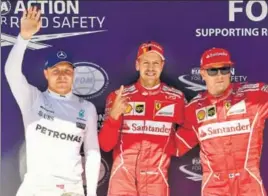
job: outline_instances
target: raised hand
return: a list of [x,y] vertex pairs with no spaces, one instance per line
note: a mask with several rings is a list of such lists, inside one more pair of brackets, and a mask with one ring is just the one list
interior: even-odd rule
[[37,10],[37,9],[36,5],[35,7],[29,7],[28,10],[25,10],[21,19],[20,36],[21,34],[22,38],[26,40],[31,39],[32,36],[40,30],[41,24],[40,15],[41,17],[41,10]]
[[127,99],[129,98],[122,96],[124,90],[124,86],[122,84],[115,99],[112,107],[110,113],[110,115],[113,119],[118,120],[118,119],[125,111],[127,107]]

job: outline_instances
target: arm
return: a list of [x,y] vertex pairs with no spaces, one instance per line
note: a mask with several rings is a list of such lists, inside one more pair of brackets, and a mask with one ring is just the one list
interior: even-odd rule
[[23,112],[30,109],[34,101],[38,96],[39,92],[37,88],[30,85],[27,81],[25,77],[22,72],[22,63],[27,44],[28,44],[29,40],[25,40],[19,35],[16,42],[11,51],[6,62],[5,69],[5,74],[10,87],[13,94],[19,106],[22,111]]
[[[185,104],[187,104],[187,100],[186,100],[184,95],[182,92],[182,97],[180,97],[175,101],[177,102],[175,106],[175,122],[177,126],[181,126],[183,123],[185,118],[184,114]],[[176,132],[174,131],[172,131],[170,135],[171,140],[173,148],[172,155],[175,156],[179,157],[180,155],[179,151],[180,151],[179,147],[180,146],[176,145],[177,139]],[[176,127],[174,127],[174,130],[176,130]],[[175,149],[175,153],[174,151]]]
[[179,127],[176,133],[175,142],[179,152],[178,155],[181,156],[183,155],[190,150],[195,146],[198,144],[198,138],[196,134],[196,132],[193,121],[196,121],[195,117],[196,118],[194,109],[192,109],[191,104],[189,107],[189,105],[185,107],[184,117],[185,116],[184,122],[181,127]]
[[105,120],[98,136],[101,148],[103,150],[106,152],[107,152],[113,149],[117,143],[119,135],[119,131],[118,130],[120,129],[122,122],[122,117],[120,116],[117,120],[113,119],[110,115],[110,111],[114,103],[115,97],[115,93],[111,93],[108,97],[106,102],[105,113]]
[[99,147],[97,132],[97,114],[95,106],[93,104],[89,105],[91,106],[89,110],[90,111],[89,118],[85,135],[84,142],[85,165],[85,169],[87,185],[87,195],[90,196],[94,196],[98,195],[96,194],[98,183],[99,174],[101,161],[100,162],[101,158]]
[[8,82],[10,86],[12,92],[20,108],[23,112],[30,109],[34,101],[37,97],[39,93],[38,89],[28,84],[28,83],[25,77],[22,73],[22,63],[24,54],[28,43],[32,36],[37,32],[38,32],[41,26],[40,16],[42,11],[37,11],[36,6],[35,8],[29,7],[28,11],[24,11],[23,17],[21,19],[20,35],[18,36],[17,40],[8,57],[5,67],[5,74]]
[[261,109],[261,113],[264,117],[264,119],[268,119],[268,84],[261,83],[260,92],[259,98],[260,100]]
[[177,130],[176,135],[175,142],[176,140],[176,145],[179,151],[179,156],[181,156],[188,152],[190,150],[198,144],[198,139],[194,129],[192,128],[188,128],[188,127],[187,123],[184,123],[182,127],[181,127]]

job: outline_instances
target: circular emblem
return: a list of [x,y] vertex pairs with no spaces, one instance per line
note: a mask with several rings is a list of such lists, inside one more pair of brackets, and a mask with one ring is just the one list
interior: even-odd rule
[[95,97],[100,96],[106,89],[108,87],[109,81],[108,75],[104,69],[98,65],[94,63],[88,62],[79,62],[74,64],[75,68],[75,72],[73,88],[73,93],[77,95],[86,99],[91,99]]
[[11,9],[11,5],[10,1],[6,0],[2,0],[1,3],[1,15],[3,16],[9,14],[9,13]]
[[66,59],[67,58],[67,54],[63,51],[60,51],[57,53],[57,57],[61,59]]
[[200,110],[197,114],[197,118],[200,120],[204,120],[205,116],[206,116],[206,112],[204,110]]

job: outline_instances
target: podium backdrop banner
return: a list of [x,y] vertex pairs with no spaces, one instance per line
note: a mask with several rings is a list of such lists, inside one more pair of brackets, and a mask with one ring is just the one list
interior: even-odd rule
[[[205,90],[205,86],[199,74],[200,57],[204,50],[213,47],[222,47],[229,50],[236,65],[232,73],[232,82],[268,82],[268,57],[267,53],[268,39],[268,1],[262,1],[161,1],[81,1],[15,1],[1,0],[1,7],[1,95],[2,101],[1,122],[1,151],[2,155],[1,168],[1,196],[14,196],[21,182],[26,171],[25,156],[24,129],[22,121],[22,116],[8,85],[3,71],[6,60],[19,32],[19,23],[23,10],[30,5],[37,5],[42,11],[42,26],[40,31],[32,38],[25,55],[23,63],[23,72],[26,76],[30,84],[37,86],[42,91],[46,89],[46,82],[42,72],[48,53],[56,48],[61,48],[72,53],[75,63],[79,68],[75,73],[74,93],[96,104],[99,118],[98,123],[101,127],[106,97],[112,91],[118,88],[122,84],[129,84],[135,81],[138,76],[135,69],[135,62],[138,46],[143,42],[151,40],[157,41],[164,46],[166,61],[162,77],[163,81],[183,91],[189,101],[200,91]],[[179,195],[186,196],[200,195],[202,173],[199,156],[199,148],[197,147],[182,158],[173,158],[170,168],[169,182],[171,187],[171,196]],[[102,165],[99,179],[98,196],[106,196],[112,161],[111,153],[102,152]],[[262,158],[261,163],[261,174],[263,178],[266,190],[268,190],[268,172],[265,168],[268,164],[268,124],[266,123]]]

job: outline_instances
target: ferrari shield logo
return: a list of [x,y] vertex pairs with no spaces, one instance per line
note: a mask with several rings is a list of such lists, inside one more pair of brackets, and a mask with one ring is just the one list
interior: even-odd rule
[[226,103],[224,104],[227,111],[228,110],[231,108],[231,102],[230,101],[226,101],[228,102],[224,102]]
[[159,110],[161,107],[161,103],[157,102],[155,105],[156,110]]

